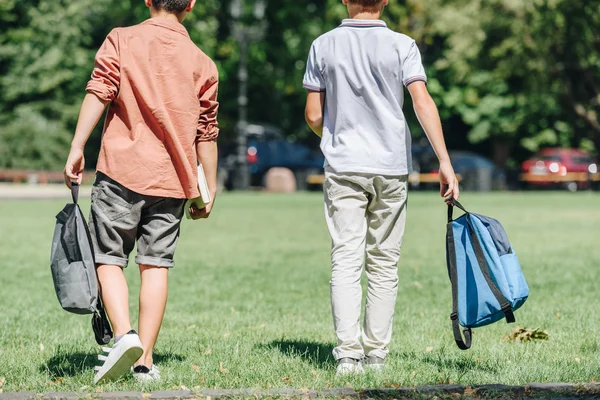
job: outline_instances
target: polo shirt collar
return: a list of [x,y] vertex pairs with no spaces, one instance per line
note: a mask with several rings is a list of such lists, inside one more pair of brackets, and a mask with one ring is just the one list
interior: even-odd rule
[[179,33],[189,38],[189,34],[185,27],[180,23],[164,18],[150,18],[143,22],[143,24],[148,24],[157,26],[165,28]]
[[385,21],[377,19],[377,20],[350,19],[349,19],[344,19],[341,24],[340,26],[345,27],[387,27]]

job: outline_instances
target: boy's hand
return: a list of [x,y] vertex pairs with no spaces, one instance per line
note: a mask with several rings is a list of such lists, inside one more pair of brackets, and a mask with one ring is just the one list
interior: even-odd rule
[[189,211],[191,216],[193,220],[201,219],[205,219],[209,217],[213,206],[214,204],[214,198],[213,196],[213,200],[203,208],[202,209],[198,209],[195,205],[190,206]]
[[71,148],[65,167],[64,172],[65,183],[70,189],[74,181],[81,185],[85,163],[83,152],[83,150],[79,148]]
[[450,161],[444,161],[440,163],[439,173],[440,185],[440,192],[441,196],[445,198],[445,202],[449,204],[451,198],[458,200],[459,196],[459,185],[452,166]]

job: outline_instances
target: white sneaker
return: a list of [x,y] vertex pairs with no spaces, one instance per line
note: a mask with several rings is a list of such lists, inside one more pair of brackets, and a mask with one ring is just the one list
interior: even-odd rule
[[99,355],[98,358],[103,364],[94,368],[97,372],[94,378],[94,385],[116,380],[129,372],[131,367],[143,354],[143,347],[139,337],[136,332],[132,330],[120,338],[118,342],[114,344],[112,348],[103,347],[103,351],[108,355]]
[[336,372],[336,376],[341,376],[353,374],[360,374],[365,373],[360,360],[355,359],[351,358],[342,358],[337,361],[338,363]]
[[376,356],[370,355],[365,358],[362,363],[365,369],[365,370],[369,370],[375,372],[382,372],[385,367],[385,359]]
[[153,364],[150,369],[144,365],[139,365],[132,368],[134,378],[139,382],[145,383],[159,381],[160,379],[160,372],[158,368]]

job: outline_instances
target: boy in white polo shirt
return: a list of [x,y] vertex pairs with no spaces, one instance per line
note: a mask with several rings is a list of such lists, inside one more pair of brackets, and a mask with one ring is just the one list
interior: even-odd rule
[[[303,83],[308,92],[305,115],[310,128],[321,137],[321,148],[326,158],[324,192],[326,220],[332,240],[332,265],[331,296],[334,325],[339,345],[332,351],[338,363],[337,374],[363,372],[363,366],[378,370],[383,368],[391,337],[398,282],[397,266],[406,219],[407,179],[412,166],[410,132],[402,109],[404,97],[403,86],[407,87],[412,98],[416,114],[439,160],[440,194],[447,199],[459,197],[458,183],[447,152],[438,111],[426,88],[426,77],[415,40],[386,28],[385,22],[379,19],[388,0],[341,0],[348,8],[350,19],[345,19],[340,26],[316,39],[311,47]],[[367,273],[368,285],[363,330],[359,325],[362,297],[360,282],[363,264]]]

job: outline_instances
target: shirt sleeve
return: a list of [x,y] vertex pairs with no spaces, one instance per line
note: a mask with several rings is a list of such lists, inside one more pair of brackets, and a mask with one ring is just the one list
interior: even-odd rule
[[325,82],[322,75],[318,62],[315,42],[312,43],[307,62],[306,70],[303,81],[303,87],[309,91],[321,92],[325,91]]
[[113,28],[96,54],[94,69],[90,79],[86,87],[87,92],[95,95],[104,102],[112,102],[118,95],[120,84],[120,68],[119,53],[118,30]]
[[218,71],[216,65],[211,61],[209,69],[209,76],[202,88],[199,95],[199,100],[201,109],[198,122],[196,142],[216,141],[219,134],[218,123],[217,119],[219,104],[217,100],[218,92]]
[[418,81],[422,81],[427,83],[427,78],[422,64],[421,57],[417,44],[413,41],[410,48],[408,53],[402,64],[402,77],[404,86],[408,87],[412,83]]

